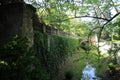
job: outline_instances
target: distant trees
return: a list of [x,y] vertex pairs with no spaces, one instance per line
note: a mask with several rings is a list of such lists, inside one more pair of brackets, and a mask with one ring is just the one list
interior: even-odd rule
[[[77,23],[75,24],[81,23],[81,19],[84,18],[91,18],[92,21],[89,22],[92,23],[91,26],[89,26],[90,24],[86,26],[85,27],[94,31],[96,31],[96,35],[97,33],[100,38],[103,33],[103,31],[108,30],[110,30],[109,26],[108,29],[107,27],[107,26],[112,24],[114,19],[120,14],[119,9],[120,5],[119,4],[120,1],[114,0],[44,0],[40,1],[34,0],[26,0],[28,1],[34,6],[38,9],[38,12],[37,12],[41,20],[47,24],[48,25],[53,25],[53,26],[66,31],[67,28],[68,30],[72,27],[78,28],[79,25],[76,26],[72,24]],[[70,19],[75,19],[78,18],[79,20],[80,21],[74,20],[74,22]],[[77,34],[79,33],[74,31],[75,34]],[[105,26],[107,28],[105,30]],[[84,22],[85,24],[87,23],[85,22]],[[77,28],[76,31],[78,31]],[[80,32],[83,30],[79,31]],[[72,30],[71,32],[73,33]],[[81,26],[80,28],[82,28]],[[87,22],[87,19],[86,20]]]

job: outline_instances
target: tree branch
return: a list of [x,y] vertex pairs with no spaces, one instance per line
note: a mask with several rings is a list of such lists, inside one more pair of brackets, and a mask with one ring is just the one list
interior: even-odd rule
[[120,12],[119,12],[116,14],[104,24],[103,25],[100,30],[100,32],[99,36],[98,41],[100,41],[101,35],[103,30],[105,26],[115,18],[120,14]]
[[[84,17],[88,18],[91,18],[100,19],[108,22],[110,20],[105,18],[99,17],[91,16],[85,15],[87,16],[77,16],[69,18],[67,18],[60,21],[63,22],[71,19],[78,18],[86,18]],[[55,22],[57,21],[52,21]]]
[[114,4],[113,0],[111,0],[111,1],[114,6],[114,10],[115,9],[117,13],[118,11],[117,7],[115,7],[115,2]]
[[91,18],[101,19],[106,21],[110,21],[108,19],[100,17],[95,16],[91,16],[85,15],[87,16],[75,16],[75,18],[82,18],[86,17]]

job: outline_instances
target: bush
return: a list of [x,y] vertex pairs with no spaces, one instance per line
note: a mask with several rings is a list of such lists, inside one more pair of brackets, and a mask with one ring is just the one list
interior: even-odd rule
[[49,80],[49,75],[46,70],[42,67],[39,59],[35,54],[35,52],[34,47],[29,48],[28,44],[30,43],[28,42],[27,38],[20,36],[15,36],[13,39],[8,42],[5,43],[0,45],[0,52],[1,50],[0,55],[0,80]]

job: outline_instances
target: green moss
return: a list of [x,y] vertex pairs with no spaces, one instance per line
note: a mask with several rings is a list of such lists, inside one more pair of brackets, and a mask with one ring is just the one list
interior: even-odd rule
[[34,38],[36,53],[38,57],[39,55],[39,57],[44,65],[48,71],[50,73],[51,77],[56,77],[57,71],[58,73],[59,65],[62,63],[67,59],[67,57],[77,52],[78,43],[78,39],[73,38],[64,36],[53,35],[49,35],[45,33],[42,33],[38,31],[35,32],[35,38]]

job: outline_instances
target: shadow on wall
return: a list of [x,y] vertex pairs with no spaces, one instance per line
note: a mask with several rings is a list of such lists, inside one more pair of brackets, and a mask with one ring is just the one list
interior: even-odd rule
[[[34,8],[30,5],[23,3],[19,2],[21,3],[12,3],[8,4],[0,5],[0,42],[8,41],[9,40],[14,36],[17,34],[19,34],[27,37],[28,39],[31,38],[31,35],[33,32],[33,30],[32,17],[35,11],[35,8]],[[30,35],[28,35],[29,33]],[[3,1],[4,3],[4,0]]]

